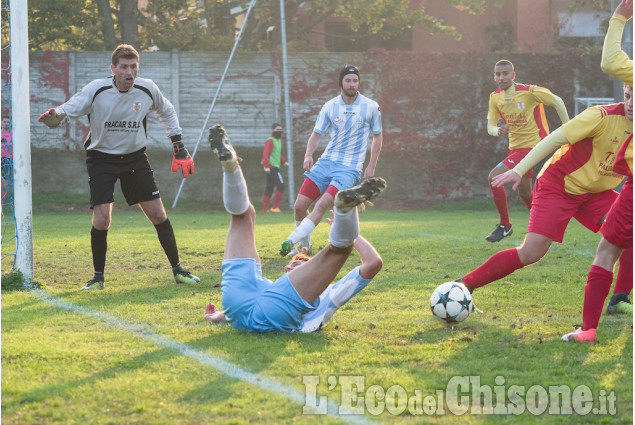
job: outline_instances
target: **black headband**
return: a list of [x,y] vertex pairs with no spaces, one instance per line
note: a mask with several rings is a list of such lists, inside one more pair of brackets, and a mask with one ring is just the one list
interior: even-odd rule
[[359,71],[356,66],[348,65],[347,65],[340,71],[339,80],[339,86],[342,87],[342,82],[345,76],[349,74],[356,74],[359,79],[360,75]]

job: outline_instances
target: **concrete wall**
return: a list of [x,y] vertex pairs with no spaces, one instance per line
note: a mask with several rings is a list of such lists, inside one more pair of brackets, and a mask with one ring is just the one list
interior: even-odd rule
[[[386,52],[370,52],[366,54],[332,53],[295,54],[289,57],[290,88],[295,192],[299,189],[302,179],[302,158],[319,109],[325,101],[338,94],[337,76],[344,63],[359,64],[362,74],[361,92],[379,101],[383,107],[384,143],[376,174],[389,180],[390,188],[382,199],[408,202],[491,196],[486,181],[487,174],[506,154],[507,141],[490,137],[484,129],[489,91],[494,89],[491,74],[495,56],[482,57],[461,68],[461,55],[443,56],[409,52],[396,64]],[[193,154],[197,141],[201,142],[196,153],[196,174],[186,182],[181,199],[201,199],[220,204],[220,168],[211,162],[206,128],[219,122],[225,125],[235,146],[244,159],[243,166],[251,191],[252,200],[260,200],[265,178],[260,165],[261,148],[273,122],[284,122],[283,94],[281,82],[281,59],[278,53],[240,53],[236,55],[216,100],[209,121],[206,120],[228,57],[226,52],[145,52],[141,54],[140,76],[153,79],[177,108],[186,146]],[[88,193],[88,188],[82,143],[88,131],[87,117],[66,121],[58,129],[51,129],[37,122],[38,116],[50,107],[62,104],[89,81],[109,75],[110,52],[35,52],[30,55],[31,139],[33,150],[33,192],[65,191],[72,193]],[[611,97],[613,83],[599,68],[599,57],[573,58],[568,62],[560,55],[512,55],[521,81],[549,87],[565,101],[572,116],[575,96]],[[148,116],[148,151],[163,197],[173,198],[182,179],[170,172],[171,144],[155,114]],[[408,86],[403,94],[395,94],[384,88],[405,75],[412,76],[407,81],[428,81],[435,89]],[[448,114],[457,119],[464,130],[460,137],[440,143],[433,138],[447,133]],[[423,99],[430,110],[413,111],[407,106],[412,98]],[[560,124],[552,108],[546,108],[552,130]],[[403,128],[403,117],[415,114],[409,128]],[[441,176],[438,167],[426,168],[430,164],[447,164]],[[456,145],[468,154],[463,158],[456,158]],[[409,55],[426,55],[411,62]],[[416,137],[408,143],[400,137]],[[440,107],[450,102],[451,111]],[[329,137],[322,137],[322,149]],[[423,154],[427,162],[416,161]],[[7,82],[3,78],[3,93]]]

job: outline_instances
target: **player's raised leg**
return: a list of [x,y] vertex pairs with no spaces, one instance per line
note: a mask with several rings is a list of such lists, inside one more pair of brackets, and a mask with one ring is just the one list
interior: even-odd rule
[[289,279],[300,296],[310,303],[314,302],[338,274],[352,250],[354,240],[359,235],[359,228],[357,210],[357,206],[379,195],[387,186],[385,180],[380,178],[371,178],[358,185],[339,192],[336,196],[334,204],[334,216],[329,235],[330,244],[305,264],[290,271],[288,275]]
[[259,258],[255,244],[255,209],[249,200],[246,182],[239,164],[239,160],[231,143],[225,128],[218,124],[210,128],[208,138],[212,151],[219,159],[223,168],[223,179],[222,186],[224,207],[231,216],[225,247],[224,259],[241,258],[252,258],[259,262]]

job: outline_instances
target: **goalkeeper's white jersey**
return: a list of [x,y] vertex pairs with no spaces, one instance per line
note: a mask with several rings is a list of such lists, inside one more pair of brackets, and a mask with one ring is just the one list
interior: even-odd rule
[[376,135],[382,132],[381,115],[379,105],[373,100],[358,93],[357,97],[353,104],[347,105],[342,98],[341,94],[325,103],[318,116],[313,131],[323,136],[328,128],[330,135],[330,141],[321,157],[358,170],[362,170],[366,154],[369,138],[371,133]]
[[87,114],[91,128],[84,144],[85,150],[97,150],[105,153],[119,155],[128,154],[139,150],[147,145],[147,114],[151,111],[155,111],[166,128],[168,137],[182,134],[175,109],[169,100],[163,96],[157,85],[151,80],[137,77],[132,87],[126,92],[119,91],[114,82],[114,77],[109,77],[92,81],[63,104],[55,108],[57,113],[64,113],[71,118],[76,118]]

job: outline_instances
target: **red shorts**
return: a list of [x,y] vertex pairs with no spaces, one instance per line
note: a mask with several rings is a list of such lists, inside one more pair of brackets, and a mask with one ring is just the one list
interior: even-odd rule
[[601,229],[601,233],[606,240],[612,244],[620,248],[626,249],[633,246],[633,175],[631,174],[625,182],[617,199],[612,206]]
[[566,229],[570,220],[574,218],[584,226],[594,232],[598,232],[602,224],[602,220],[619,194],[613,190],[609,190],[598,193],[592,193],[580,195],[573,195],[566,192],[562,186],[543,177],[537,180],[533,194],[532,205],[527,231],[548,237],[554,241],[561,243]]
[[[510,150],[508,156],[498,165],[500,166],[501,164],[506,166],[510,169],[512,169],[530,152],[532,148],[520,148],[516,149]],[[525,175],[530,178],[533,178],[534,172],[532,167]]]

